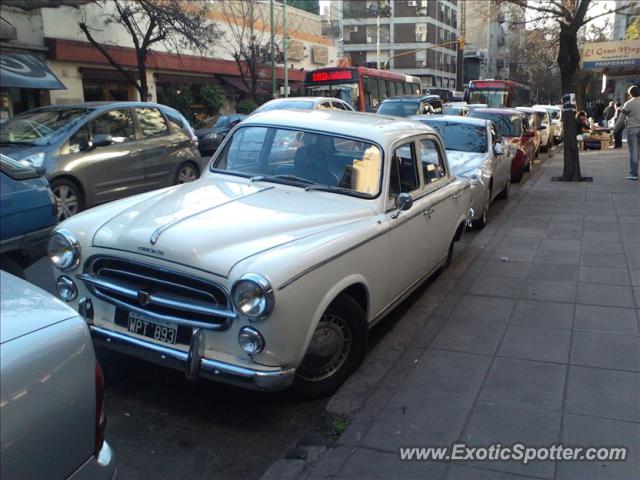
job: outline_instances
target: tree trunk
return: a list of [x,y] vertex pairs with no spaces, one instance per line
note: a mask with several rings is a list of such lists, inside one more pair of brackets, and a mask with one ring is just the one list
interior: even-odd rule
[[138,73],[139,77],[138,84],[136,87],[140,95],[140,98],[143,103],[149,101],[148,94],[148,86],[146,74],[146,52],[142,52],[138,52]]
[[[580,56],[578,48],[577,35],[577,29],[572,25],[568,25],[561,23],[560,40],[559,44],[558,61],[560,69],[562,89],[563,94],[576,93],[576,74],[579,66]],[[561,179],[564,181],[581,181],[581,176],[577,138],[577,130],[575,118],[575,111],[563,110],[564,164],[563,173]]]

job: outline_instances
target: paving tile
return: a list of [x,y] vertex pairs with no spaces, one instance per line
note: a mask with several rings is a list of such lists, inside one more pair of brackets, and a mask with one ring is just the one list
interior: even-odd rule
[[634,307],[632,290],[630,287],[614,285],[595,284],[579,283],[576,300],[577,303],[597,305],[625,307]]
[[532,262],[536,253],[536,249],[524,247],[503,247],[499,246],[489,254],[489,258],[496,260],[501,260],[506,259],[511,262]]
[[[561,413],[550,410],[525,406],[505,405],[498,405],[483,402],[476,405],[472,412],[462,438],[468,445],[489,445],[495,443],[506,445],[517,443],[522,443],[526,445],[547,445],[558,442],[560,431]],[[474,466],[490,469],[543,478],[552,478],[554,473],[554,462],[537,462],[524,465],[518,462],[503,462],[488,461],[484,462],[474,462]]]
[[546,239],[541,241],[539,248],[544,249],[558,250],[571,251],[576,251],[580,250],[581,246],[581,242],[577,240]]
[[450,316],[458,305],[460,300],[464,296],[455,294],[449,294],[440,302],[434,311],[432,315],[438,317],[442,317],[446,318]]
[[602,232],[594,231],[584,231],[583,240],[595,240],[616,241],[620,241],[622,238],[620,232],[616,231],[606,231]]
[[489,260],[483,267],[479,275],[488,276],[494,276],[524,279],[527,275],[530,267],[530,263],[520,262],[505,262],[498,260]]
[[640,286],[640,269],[631,269],[630,272],[631,280],[631,284],[634,286]]
[[446,463],[440,462],[418,461],[402,461],[398,452],[390,453],[383,453],[365,448],[357,448],[343,467],[338,477],[345,480],[362,480],[369,479],[373,480],[394,478],[410,480],[438,479],[443,477],[446,469]]
[[640,371],[640,339],[636,336],[581,331],[577,331],[573,333],[571,356],[571,364],[625,370]]
[[581,242],[581,248],[583,253],[588,253],[592,255],[597,254],[623,253],[624,253],[623,243],[621,242],[602,241],[596,240],[588,241],[586,240]]
[[521,293],[521,298],[528,299],[571,302],[575,300],[577,288],[575,282],[539,280],[532,280],[528,279],[525,283]]
[[514,237],[537,238],[545,238],[545,228],[515,227],[512,227],[507,234],[508,237]]
[[506,328],[506,324],[491,321],[474,319],[476,320],[456,318],[450,318],[435,338],[431,345],[432,348],[458,351],[493,355],[494,354]]
[[628,458],[624,461],[600,461],[558,462],[556,479],[561,480],[599,480],[630,479],[637,478],[640,471],[640,425],[626,422],[567,414],[564,417],[561,439],[562,444],[576,446],[619,446],[628,448]]
[[492,321],[504,323],[508,323],[516,301],[512,299],[508,299],[470,295],[466,295],[461,298],[453,313],[453,317],[462,319],[471,320],[476,319],[486,321]]
[[498,355],[509,357],[532,360],[564,363],[568,362],[571,339],[571,333],[567,330],[559,330],[553,329],[532,327],[520,325],[510,325],[507,330],[498,350]]
[[584,215],[583,214],[575,213],[555,213],[552,217],[552,221],[570,222],[583,221],[584,217]]
[[597,214],[591,215],[587,214],[585,217],[585,222],[591,222],[614,223],[618,223],[618,217],[615,215]]
[[494,470],[485,470],[457,464],[452,464],[449,469],[445,478],[447,480],[525,480],[534,479],[534,477],[524,476],[507,473]]
[[535,361],[505,358],[500,357],[495,359],[488,376],[480,392],[479,400],[503,404],[515,404],[558,409],[562,406],[563,393],[567,366],[557,364]]
[[578,250],[574,251],[547,249],[539,249],[536,254],[534,261],[544,263],[550,263],[566,265],[579,265],[580,253]]
[[627,268],[626,258],[623,253],[603,252],[594,253],[593,251],[582,251],[580,258],[580,264],[587,266],[596,266],[614,268]]
[[615,223],[608,223],[586,222],[585,220],[584,227],[584,232],[607,232],[611,231],[618,232],[621,230],[619,224]]
[[539,238],[532,238],[510,237],[505,237],[501,239],[498,245],[504,248],[526,248],[537,249],[543,240]]
[[536,262],[532,264],[528,274],[528,278],[534,280],[568,281],[576,282],[578,279],[578,273],[579,269],[578,265],[566,265],[555,263],[538,263],[536,259]]
[[410,386],[425,393],[434,392],[448,393],[458,396],[474,398],[478,391],[491,361],[490,356],[440,350],[427,349],[404,381]]
[[603,267],[581,266],[579,273],[579,281],[585,283],[593,283],[617,285],[630,285],[630,277],[627,269]]
[[548,239],[554,239],[577,240],[582,240],[583,235],[583,231],[581,227],[578,228],[565,226],[551,226],[547,228],[545,237]]
[[632,309],[576,304],[575,318],[573,328],[579,330],[585,330],[608,333],[615,333],[629,335],[640,335],[636,312]]
[[405,446],[448,445],[457,439],[473,403],[473,399],[438,393],[425,393],[421,391],[400,388],[398,392],[382,411],[374,424],[366,434],[360,444],[366,446],[394,452],[397,457],[399,448]]
[[523,281],[522,279],[509,278],[494,276],[479,276],[470,287],[469,292],[470,294],[487,296],[492,296],[506,298],[518,298],[522,287]]
[[567,303],[560,303],[545,301],[519,300],[516,305],[514,312],[511,319],[511,323],[522,325],[560,329],[571,329],[574,315],[574,305]]
[[579,366],[571,365],[569,369],[567,393],[565,411],[571,413],[595,416],[636,422],[640,422],[640,373]]

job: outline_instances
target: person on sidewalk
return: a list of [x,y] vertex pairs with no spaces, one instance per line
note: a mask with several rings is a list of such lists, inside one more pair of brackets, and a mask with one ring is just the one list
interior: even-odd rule
[[575,117],[576,125],[576,129],[578,134],[590,132],[591,130],[589,122],[587,116],[587,112],[583,111],[578,111]]
[[612,100],[604,110],[603,115],[603,119],[604,121],[602,126],[606,127],[605,128],[609,126],[608,124],[610,120],[614,117],[615,113],[615,105],[613,101]]
[[640,160],[640,88],[637,86],[631,86],[628,91],[631,98],[623,106],[619,117],[614,128],[614,134],[626,127],[627,133],[627,139],[629,150],[630,173],[625,178],[631,180],[638,180],[638,167]]
[[[622,136],[623,130],[614,131],[614,144],[613,148],[622,148]],[[615,103],[615,113],[613,119],[613,124],[615,125],[621,113],[622,105],[619,101]]]

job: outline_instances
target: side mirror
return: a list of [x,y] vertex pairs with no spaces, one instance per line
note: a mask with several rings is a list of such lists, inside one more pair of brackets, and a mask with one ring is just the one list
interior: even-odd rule
[[114,143],[113,137],[109,134],[98,134],[94,135],[92,144],[94,148],[97,147],[103,147],[108,146]]
[[552,125],[558,125],[559,123],[557,119],[552,119],[551,122]]
[[504,145],[500,143],[496,143],[493,148],[495,156],[496,155],[504,155],[505,153]]
[[524,136],[530,138],[534,138],[536,135],[536,131],[534,130],[527,130]]
[[413,204],[413,200],[411,196],[407,193],[401,193],[394,199],[394,204],[397,210],[391,215],[391,218],[394,219],[398,218],[401,212],[407,210],[411,208]]
[[547,127],[544,125],[542,125],[538,127],[538,130],[546,130]]

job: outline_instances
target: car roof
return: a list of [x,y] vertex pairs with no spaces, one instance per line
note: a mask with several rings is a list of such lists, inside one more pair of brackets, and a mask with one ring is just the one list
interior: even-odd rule
[[431,122],[437,122],[435,123],[446,122],[474,125],[477,126],[486,126],[487,123],[490,123],[490,120],[480,118],[456,116],[454,115],[414,115],[408,118],[413,120],[422,121],[427,120]]
[[49,105],[30,110],[24,113],[39,111],[61,110],[80,109],[87,109],[102,110],[112,108],[150,107],[166,109],[176,111],[171,107],[151,102],[141,102],[119,101],[115,102],[103,101],[99,102],[85,102],[81,103],[59,104]]
[[342,100],[334,97],[324,97],[306,96],[301,97],[287,97],[274,99],[267,102],[262,105],[296,101],[311,101],[317,103],[324,101],[331,101],[335,100],[343,102]]
[[[300,128],[333,134],[359,138],[375,143],[379,143],[387,149],[396,140],[421,133],[436,133],[433,129],[423,124],[400,117],[369,113],[334,110],[310,110],[286,109],[261,112],[252,115],[242,122],[239,128],[255,125],[261,125],[294,129]],[[288,112],[284,116],[283,112]]]
[[438,95],[436,95],[404,94],[406,95],[400,95],[389,97],[383,100],[383,102],[390,101],[400,101],[407,100],[405,101],[414,100],[442,100]]
[[516,107],[516,110],[523,112],[530,113],[536,113],[541,112],[539,111],[541,110],[530,107]]
[[477,108],[472,110],[471,115],[476,112],[482,113],[486,113],[502,115],[512,115],[516,114],[523,115],[524,112],[517,110],[513,108]]

